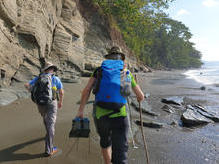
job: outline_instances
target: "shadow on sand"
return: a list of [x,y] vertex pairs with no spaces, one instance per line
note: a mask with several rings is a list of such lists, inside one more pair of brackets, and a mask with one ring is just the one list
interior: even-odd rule
[[25,147],[25,146],[33,144],[41,141],[45,139],[44,138],[41,138],[37,139],[23,143],[9,147],[5,149],[1,150],[0,151],[0,163],[3,162],[12,161],[27,160],[39,158],[44,157],[44,153],[36,154],[22,153],[18,154],[20,153],[15,153],[16,151]]

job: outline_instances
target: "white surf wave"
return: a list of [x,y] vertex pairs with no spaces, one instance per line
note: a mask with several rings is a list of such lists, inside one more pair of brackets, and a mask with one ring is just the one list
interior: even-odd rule
[[194,79],[196,81],[205,85],[219,84],[219,69],[215,68],[208,68],[204,67],[206,68],[194,70],[190,70],[184,73],[187,77],[187,78]]

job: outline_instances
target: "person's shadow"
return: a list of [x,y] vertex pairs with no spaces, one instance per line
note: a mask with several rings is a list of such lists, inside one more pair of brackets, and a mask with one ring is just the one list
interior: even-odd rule
[[20,153],[14,153],[18,150],[23,148],[28,145],[30,145],[41,141],[45,139],[44,138],[41,138],[37,139],[23,143],[9,147],[5,149],[1,150],[0,151],[0,163],[3,162],[9,161],[26,160],[34,159],[44,157],[44,153],[36,154],[22,153],[18,154]]

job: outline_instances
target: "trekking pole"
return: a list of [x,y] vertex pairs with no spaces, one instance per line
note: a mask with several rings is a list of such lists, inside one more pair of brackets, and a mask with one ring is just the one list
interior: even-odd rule
[[[143,125],[142,114],[141,102],[139,102],[139,106],[140,116],[141,130],[143,140],[145,152],[145,155],[147,160],[147,164],[149,164],[149,155],[148,151],[145,137],[143,129]],[[137,83],[137,77],[135,74],[135,79]]]
[[129,116],[129,123],[130,131],[132,139],[133,148],[136,149],[138,148],[135,143],[135,142],[132,129],[133,129],[132,126],[132,117],[130,105],[129,98],[127,97],[128,104]]
[[147,164],[149,164],[149,155],[148,151],[145,137],[143,129],[142,113],[141,103],[139,101],[139,106],[140,116],[141,130],[143,140],[144,144],[145,154],[147,160]]

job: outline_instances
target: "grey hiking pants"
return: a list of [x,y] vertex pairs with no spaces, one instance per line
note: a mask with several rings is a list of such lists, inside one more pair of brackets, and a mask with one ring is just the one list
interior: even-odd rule
[[57,100],[54,100],[52,103],[47,105],[43,106],[38,105],[38,108],[39,112],[43,118],[43,120],[45,127],[46,131],[45,144],[45,153],[46,153],[50,154],[53,150],[53,140],[55,132],[55,125],[57,114]]

